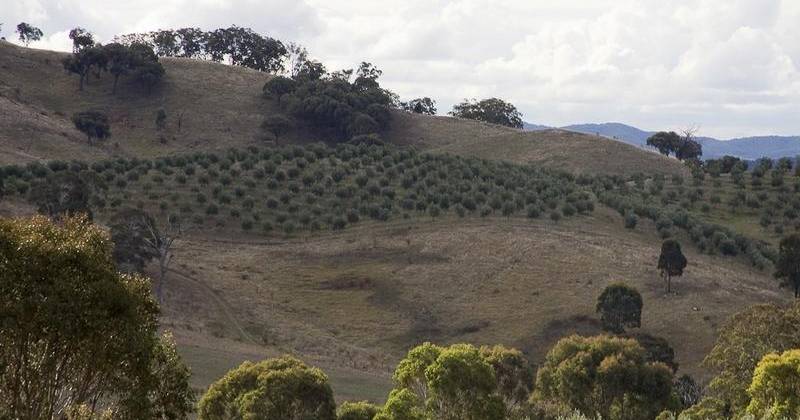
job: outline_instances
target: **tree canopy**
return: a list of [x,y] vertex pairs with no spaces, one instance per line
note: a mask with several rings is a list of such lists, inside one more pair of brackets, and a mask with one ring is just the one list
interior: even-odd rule
[[449,115],[456,117],[481,121],[516,128],[523,128],[522,115],[517,110],[515,106],[498,98],[490,98],[479,101],[473,99],[464,101],[455,105]]
[[759,362],[755,369],[752,382],[747,391],[751,398],[747,408],[748,412],[759,418],[788,419],[793,418],[800,418],[800,349],[786,351],[781,354],[768,354]]
[[272,38],[260,35],[251,29],[234,25],[227,28],[220,28],[210,31],[204,31],[198,28],[166,29],[144,33],[134,33],[115,37],[113,41],[126,45],[143,44],[152,48],[158,57],[177,57],[207,59],[216,62],[221,62],[227,60],[228,64],[246,67],[265,72],[276,73],[284,69],[284,60],[288,53],[283,43]]
[[645,352],[635,340],[604,336],[592,337],[571,336],[560,340],[548,353],[537,374],[536,386],[533,397],[535,402],[560,405],[568,409],[575,409],[592,418],[596,415],[612,420],[653,418],[663,410],[676,406],[677,401],[672,392],[672,371],[665,365],[647,361]]
[[624,332],[625,327],[635,327],[637,328],[641,326],[641,315],[643,303],[640,293],[634,288],[623,283],[615,283],[606,287],[598,298],[595,311],[601,314],[601,320],[604,329],[616,333],[620,333]]
[[93,139],[105,139],[111,136],[110,125],[108,118],[105,114],[99,111],[89,110],[91,111],[84,111],[73,114],[72,121],[75,127],[86,135],[90,146],[92,143]]
[[[458,344],[447,347],[441,347],[428,343],[413,348],[398,365],[393,376],[395,387],[386,405],[376,418],[390,420],[432,418],[447,420],[488,420],[504,418],[506,412],[503,400],[497,391],[497,381],[493,367],[477,347],[466,344]],[[497,358],[497,362],[501,364],[501,358]]]
[[776,265],[775,277],[784,280],[793,290],[795,298],[800,298],[800,234],[794,233],[783,238],[780,242],[778,259]]
[[293,419],[336,420],[335,404],[327,376],[319,369],[305,365],[301,360],[288,356],[270,359],[258,363],[244,362],[237,368],[230,371],[211,386],[199,402],[198,419],[203,420],[254,419]]
[[726,416],[743,412],[750,402],[747,388],[751,385],[754,371],[759,361],[768,354],[800,348],[800,331],[797,327],[800,323],[800,304],[796,303],[787,308],[767,304],[755,305],[729,318],[720,330],[716,343],[704,361],[705,365],[717,371],[717,375],[709,384],[710,397],[719,400],[721,407],[726,407],[726,411],[720,414]]
[[382,72],[369,63],[362,63],[355,72],[351,70],[328,73],[322,67],[322,73],[307,74],[302,71],[295,79],[297,83],[296,89],[291,93],[283,95],[282,105],[293,117],[307,122],[312,126],[341,140],[347,140],[356,136],[370,134],[377,134],[388,127],[392,118],[391,111],[397,104],[396,95],[380,87],[378,80]]
[[17,25],[16,30],[18,34],[20,42],[22,42],[27,46],[32,42],[41,40],[43,33],[39,28],[24,22],[22,22]]
[[667,132],[662,131],[654,134],[646,140],[646,144],[656,148],[660,153],[668,156],[673,153],[679,160],[689,160],[698,159],[702,154],[702,145],[694,139],[693,130],[686,130],[683,136],[673,131]]
[[671,288],[671,278],[674,276],[682,276],[684,270],[687,265],[687,258],[682,254],[680,243],[674,239],[667,239],[662,244],[661,251],[658,262],[657,267],[661,272],[662,277],[665,280],[666,292],[670,294]]
[[157,334],[158,307],[151,297],[149,281],[141,277],[116,273],[111,256],[112,245],[107,234],[84,218],[65,218],[58,225],[43,216],[27,219],[0,219],[0,318],[4,320],[0,325],[0,418],[63,418],[67,411],[84,403],[89,411],[109,407],[118,419],[162,418],[183,419],[192,405],[192,395],[188,385],[189,372],[180,361],[169,338],[159,338]]
[[435,101],[428,97],[419,98],[413,99],[407,102],[401,102],[400,107],[407,112],[426,115],[436,115],[437,111],[436,105]]

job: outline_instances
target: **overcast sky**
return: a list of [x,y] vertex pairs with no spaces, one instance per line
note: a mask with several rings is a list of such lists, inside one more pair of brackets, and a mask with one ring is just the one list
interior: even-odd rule
[[68,29],[82,25],[104,42],[119,33],[191,26],[208,29],[237,24],[281,40],[300,42],[331,69],[352,67],[361,61],[370,61],[384,71],[382,83],[405,99],[428,95],[437,101],[442,114],[463,98],[499,97],[515,104],[529,122],[551,125],[615,121],[655,130],[698,126],[702,135],[729,137],[762,134],[800,134],[797,110],[800,103],[800,0],[445,0],[126,0],[0,0],[1,33],[11,40],[16,23],[26,21],[42,28],[47,38],[32,47],[69,50]]

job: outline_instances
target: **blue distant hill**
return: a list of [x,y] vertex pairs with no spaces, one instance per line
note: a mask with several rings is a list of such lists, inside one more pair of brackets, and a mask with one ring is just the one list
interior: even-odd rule
[[[753,160],[763,157],[775,158],[786,157],[795,157],[800,155],[800,136],[755,136],[723,140],[707,137],[698,137],[697,140],[703,145],[703,157],[707,159],[720,157],[726,155],[735,156],[747,160]],[[561,129],[602,136],[614,139],[640,147],[646,147],[646,139],[655,133],[620,123],[598,123],[596,124],[578,124],[561,127]],[[532,131],[550,128],[546,126],[526,123],[524,129]]]

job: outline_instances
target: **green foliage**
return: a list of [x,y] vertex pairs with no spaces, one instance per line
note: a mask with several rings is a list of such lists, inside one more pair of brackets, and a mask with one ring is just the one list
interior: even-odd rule
[[72,121],[76,129],[84,133],[87,137],[90,146],[91,145],[94,138],[102,140],[108,138],[111,134],[109,121],[107,115],[99,111],[89,110],[91,111],[84,111],[73,114]]
[[168,29],[144,33],[134,33],[115,37],[113,41],[126,45],[142,44],[153,50],[157,56],[194,58],[199,59],[209,59],[215,62],[220,62],[227,58],[230,64],[246,67],[265,72],[275,73],[283,70],[283,60],[287,53],[286,47],[278,40],[260,35],[249,28],[242,28],[235,25],[227,28],[221,28],[211,31],[203,31],[198,28],[181,28],[176,30]]
[[400,106],[404,111],[417,114],[430,115],[436,115],[437,111],[435,101],[428,97],[414,99],[407,102],[401,102]]
[[658,262],[657,267],[661,272],[666,284],[666,292],[669,293],[671,284],[671,277],[676,276],[682,276],[684,270],[687,265],[687,259],[682,253],[680,245],[678,241],[673,239],[667,239],[662,244],[661,251]]
[[[159,339],[157,335],[157,306],[150,295],[150,282],[141,277],[122,275],[116,272],[112,259],[112,244],[103,229],[92,225],[84,218],[65,218],[58,226],[43,217],[29,219],[0,219],[0,316],[4,321],[0,328],[0,418],[62,418],[70,407],[93,406],[99,398],[120,419],[184,418],[193,401],[188,384],[188,371],[180,361],[169,338]],[[94,410],[85,407],[82,412],[92,415]]]
[[[403,413],[422,413],[429,418],[448,420],[480,420],[503,419],[506,409],[502,398],[497,394],[497,380],[492,366],[482,355],[478,348],[465,344],[458,344],[445,348],[426,343],[411,350],[408,354],[398,365],[394,375],[395,387],[393,394],[402,396]],[[389,403],[382,413],[388,414],[376,418],[394,419],[389,412]],[[407,405],[416,404],[416,410]]]
[[751,398],[747,411],[756,416],[768,417],[774,419],[800,418],[800,350],[791,350],[780,354],[768,354],[760,361],[755,369],[752,382],[747,391]]
[[362,401],[360,402],[344,402],[337,410],[337,420],[372,420],[381,408],[366,401]]
[[577,336],[572,336],[560,340],[548,353],[543,364],[539,369],[533,399],[536,404],[549,403],[571,407],[588,416],[597,415],[609,420],[653,418],[660,412],[677,404],[672,392],[672,371],[663,364],[647,362],[645,352],[634,340],[601,336],[588,338]]
[[317,368],[307,366],[299,360],[289,356],[271,359],[257,363],[245,362],[225,375],[211,386],[199,402],[198,419],[203,420],[253,419],[336,420],[335,404],[327,376]]
[[691,160],[699,158],[702,154],[702,146],[692,138],[691,132],[686,135],[682,136],[674,132],[658,132],[647,139],[646,144],[657,149],[662,154],[667,155],[674,154],[680,160]]
[[776,266],[775,277],[786,281],[794,290],[794,298],[800,298],[800,234],[794,233],[782,239],[779,246],[779,254]]
[[72,216],[83,214],[91,218],[93,213],[90,207],[90,198],[93,192],[93,182],[86,176],[69,171],[60,171],[52,174],[48,174],[45,178],[37,180],[32,184],[28,193],[28,200],[37,206],[37,211],[52,218],[57,218],[63,216]]
[[294,92],[297,86],[296,81],[290,78],[282,76],[276,76],[266,82],[262,89],[265,96],[277,99],[279,105],[284,95]]
[[274,137],[276,142],[278,141],[281,136],[289,132],[292,126],[292,121],[286,116],[282,114],[274,114],[266,117],[261,124],[262,129],[268,132]]
[[422,405],[414,392],[407,388],[401,388],[392,390],[384,406],[374,418],[374,420],[427,420],[428,418]]
[[395,106],[397,96],[379,86],[378,79],[382,72],[368,63],[362,63],[355,73],[355,79],[350,83],[349,76],[345,78],[332,74],[324,74],[318,78],[294,78],[298,83],[296,89],[290,94],[286,94],[283,105],[291,115],[298,119],[303,120],[320,130],[326,131],[344,140],[360,135],[377,133],[387,128],[391,120],[390,108]]
[[751,384],[754,371],[758,362],[767,354],[800,348],[800,331],[797,327],[800,323],[800,304],[796,303],[786,309],[773,305],[755,305],[731,317],[721,329],[715,345],[705,359],[704,364],[716,370],[719,374],[709,383],[709,390],[714,398],[730,411],[726,415],[743,412],[749,403],[747,389]]
[[478,101],[474,99],[464,101],[455,105],[449,115],[456,117],[481,121],[516,128],[523,128],[522,116],[517,110],[515,106],[495,97]]
[[43,32],[38,28],[24,22],[22,22],[17,25],[16,30],[18,34],[20,42],[24,43],[27,47],[32,41],[39,41],[43,35]]
[[643,304],[642,298],[639,292],[634,288],[623,283],[615,283],[606,287],[598,298],[595,311],[601,314],[601,321],[604,329],[614,333],[622,333],[626,327],[637,328],[641,326],[641,315]]

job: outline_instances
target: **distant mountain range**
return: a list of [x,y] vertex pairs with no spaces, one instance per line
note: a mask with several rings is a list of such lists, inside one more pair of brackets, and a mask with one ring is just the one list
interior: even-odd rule
[[[697,140],[703,145],[703,158],[718,158],[725,155],[735,156],[747,160],[753,160],[763,157],[775,158],[786,157],[795,157],[800,155],[800,136],[755,136],[723,140],[707,137],[698,137]],[[647,148],[645,140],[655,132],[642,130],[635,127],[619,123],[601,123],[599,124],[577,124],[557,128],[566,130],[603,136],[614,139],[640,147]],[[524,130],[534,131],[552,128],[547,126],[528,123],[524,123]]]

